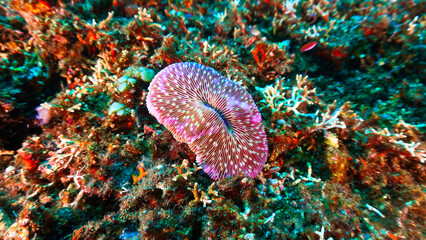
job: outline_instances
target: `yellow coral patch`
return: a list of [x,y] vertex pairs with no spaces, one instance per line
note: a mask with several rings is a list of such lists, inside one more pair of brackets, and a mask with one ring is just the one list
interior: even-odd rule
[[133,181],[133,183],[134,185],[145,176],[147,175],[147,173],[143,167],[139,167],[138,170],[139,170],[139,174],[138,176],[134,175],[132,175]]

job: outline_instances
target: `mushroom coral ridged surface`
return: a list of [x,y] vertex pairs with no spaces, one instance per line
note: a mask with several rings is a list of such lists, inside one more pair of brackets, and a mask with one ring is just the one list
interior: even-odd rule
[[219,179],[243,172],[253,178],[263,167],[267,159],[268,145],[260,113],[251,96],[243,87],[224,77],[213,69],[196,63],[176,63],[165,68],[156,75],[150,85],[147,100],[148,111],[172,133],[176,140],[187,143],[197,157],[197,162],[212,179]]

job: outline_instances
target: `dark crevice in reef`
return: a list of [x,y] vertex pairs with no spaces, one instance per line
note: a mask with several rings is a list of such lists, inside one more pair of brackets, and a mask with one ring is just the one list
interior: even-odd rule
[[[35,109],[42,103],[47,101],[57,93],[60,89],[61,83],[66,80],[56,74],[53,74],[50,78],[38,77],[30,79],[21,79],[21,81],[27,81],[26,84],[10,86],[14,80],[10,77],[6,77],[0,78],[3,82],[2,87],[2,94],[6,94],[11,97],[5,101],[0,105],[0,146],[10,150],[16,150],[20,148],[23,142],[29,135],[41,133],[41,129],[37,124],[36,117],[37,113]],[[9,106],[12,106],[12,110],[5,109]]]
[[196,240],[201,239],[202,231],[203,222],[202,221],[202,217],[205,213],[205,211],[202,212],[198,214],[199,218],[195,219],[193,222],[191,236],[190,240]]

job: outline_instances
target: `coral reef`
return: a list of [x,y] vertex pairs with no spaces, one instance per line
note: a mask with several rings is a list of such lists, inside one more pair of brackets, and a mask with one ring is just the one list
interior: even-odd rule
[[[194,1],[116,0],[104,1],[0,0],[0,239],[424,239],[426,235],[425,164],[426,159],[424,86],[425,66],[424,52],[426,28],[425,2],[412,0],[390,1],[264,0]],[[210,67],[249,93],[260,112],[268,143],[268,157],[263,169],[252,178],[241,173],[215,181],[197,165],[196,156],[187,144],[180,142],[149,113],[146,101],[150,82],[156,74],[169,65],[180,62],[193,62]]]

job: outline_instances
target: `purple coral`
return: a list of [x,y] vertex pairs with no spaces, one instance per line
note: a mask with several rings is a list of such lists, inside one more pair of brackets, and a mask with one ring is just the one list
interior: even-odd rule
[[158,73],[150,85],[147,100],[148,111],[172,133],[176,140],[187,143],[197,157],[197,162],[212,179],[219,179],[244,172],[251,177],[255,176],[263,167],[267,159],[267,140],[259,111],[249,93],[241,86],[227,79],[211,68],[195,63],[177,63],[169,66]]

